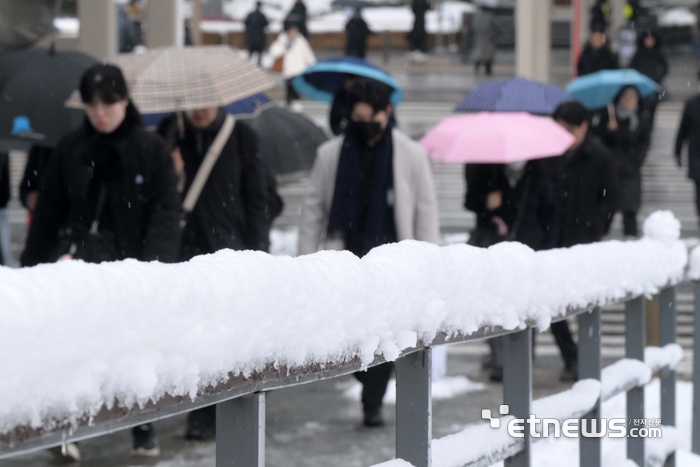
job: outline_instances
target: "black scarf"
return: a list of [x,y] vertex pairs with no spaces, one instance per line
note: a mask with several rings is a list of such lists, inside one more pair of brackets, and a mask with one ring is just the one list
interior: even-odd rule
[[367,149],[354,133],[347,132],[341,150],[327,232],[330,237],[341,234],[346,241],[352,238],[359,240],[360,245],[349,249],[358,256],[362,256],[373,248],[386,242],[387,237],[396,236],[392,218],[386,215],[389,211],[388,192],[393,183],[393,148],[392,125],[390,124],[386,129],[381,139],[373,149],[373,164],[371,192],[369,198],[369,206],[362,210],[367,214],[361,219],[360,194],[361,164],[361,152]]

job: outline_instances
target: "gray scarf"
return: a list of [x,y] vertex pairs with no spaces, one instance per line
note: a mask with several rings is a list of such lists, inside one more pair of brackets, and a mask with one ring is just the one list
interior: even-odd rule
[[630,120],[629,128],[633,133],[639,126],[639,122],[638,109],[629,109],[625,108],[618,104],[615,109],[616,114],[619,120]]

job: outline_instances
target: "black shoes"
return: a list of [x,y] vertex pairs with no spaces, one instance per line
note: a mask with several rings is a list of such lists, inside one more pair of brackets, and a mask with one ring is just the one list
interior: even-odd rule
[[364,414],[363,425],[370,428],[381,427],[385,425],[385,423],[381,414],[381,410],[376,410],[378,411],[366,412]]
[[561,382],[574,382],[578,381],[578,360],[573,360],[573,361],[566,363],[565,367],[562,372],[560,378]]
[[160,454],[160,449],[157,444],[155,436],[155,432],[151,424],[147,424],[132,428],[133,446],[132,455],[140,457],[158,457]]

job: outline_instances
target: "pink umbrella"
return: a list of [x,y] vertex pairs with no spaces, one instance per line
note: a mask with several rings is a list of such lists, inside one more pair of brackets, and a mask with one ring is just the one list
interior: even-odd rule
[[561,155],[573,144],[574,138],[570,133],[548,117],[535,116],[527,113],[500,113],[482,112],[474,114],[452,116],[444,119],[426,134],[420,142],[432,158],[446,162],[463,163],[507,163]]

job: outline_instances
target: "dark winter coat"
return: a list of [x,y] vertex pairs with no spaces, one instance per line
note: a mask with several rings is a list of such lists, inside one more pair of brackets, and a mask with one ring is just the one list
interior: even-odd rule
[[[527,164],[521,177],[513,186],[509,183],[504,164],[468,164],[465,169],[467,188],[465,207],[477,215],[477,227],[472,235],[477,235],[470,244],[482,247],[503,240],[517,241],[527,245],[536,250],[548,249],[556,246],[558,227],[558,205],[553,198],[553,184],[547,172],[543,170],[543,165],[537,161],[532,161]],[[502,194],[502,206],[490,212],[486,206],[488,194],[499,190]],[[495,225],[492,220],[494,216],[500,217],[508,228],[508,235],[500,239],[495,236]]]
[[598,4],[591,7],[590,12],[590,29],[593,30],[600,29],[605,30],[607,27],[607,17],[603,6]]
[[425,51],[426,48],[425,43],[427,36],[425,20],[425,15],[430,9],[430,4],[425,0],[413,0],[412,9],[414,16],[414,23],[412,29],[408,35],[411,50],[416,50]]
[[307,22],[307,10],[305,5],[302,0],[297,0],[293,6],[285,20],[285,24],[290,25],[294,25],[298,27],[300,32],[306,37],[308,37]]
[[[269,247],[270,216],[267,211],[267,186],[266,169],[257,149],[257,141],[252,129],[240,119],[235,125],[232,135],[224,147],[203,189],[193,211],[189,216],[182,238],[181,260],[187,260],[197,255],[212,253],[222,249],[267,251]],[[180,149],[185,166],[186,181],[182,197],[186,195],[207,152],[224,123],[225,113],[222,109],[213,124],[205,130],[197,130],[186,121],[184,136],[175,143]],[[172,115],[160,124],[158,132],[164,136],[172,125],[177,125]]]
[[54,260],[59,242],[59,230],[66,227],[80,226],[87,230],[95,217],[98,193],[102,185],[107,187],[107,197],[100,221],[100,230],[112,232],[116,245],[116,252],[121,259],[130,258],[146,261],[174,262],[177,257],[179,238],[180,203],[172,160],[161,137],[149,133],[132,118],[127,118],[118,129],[108,135],[98,134],[87,121],[83,126],[69,133],[59,142],[47,168],[33,221],[21,260],[24,267]]
[[649,124],[644,113],[639,111],[639,124],[633,132],[630,127],[630,119],[618,119],[618,129],[612,132],[607,129],[609,118],[607,111],[602,111],[594,131],[613,154],[618,180],[618,208],[623,211],[638,211],[641,204],[642,182],[641,169],[650,144],[650,133]]
[[361,16],[356,16],[351,18],[346,25],[346,40],[345,55],[358,57],[364,59],[366,55],[367,41],[372,32],[365,21]]
[[619,66],[618,56],[606,45],[599,49],[595,49],[589,44],[587,44],[582,52],[577,65],[578,76],[582,76],[604,70],[608,70],[617,69]]
[[637,46],[637,50],[630,63],[630,67],[649,77],[657,83],[661,84],[663,80],[668,73],[669,69],[667,59],[661,51],[658,46],[652,49],[649,49],[641,44]]
[[10,184],[9,161],[9,153],[0,153],[0,209],[5,208],[9,202],[11,195]]
[[41,187],[41,182],[51,158],[53,152],[53,148],[37,145],[33,145],[29,152],[22,181],[19,188],[20,201],[27,208],[27,198],[30,192],[40,191]]
[[689,166],[688,177],[696,181],[700,181],[700,94],[686,101],[680,125],[678,130],[675,147],[675,156],[680,161],[682,149],[686,142],[688,142],[688,154]]
[[547,165],[553,181],[553,199],[558,201],[558,210],[560,217],[558,247],[564,247],[601,241],[606,232],[609,220],[617,208],[617,180],[612,153],[595,137],[590,134],[580,146],[559,157],[546,160]]
[[267,39],[265,30],[269,23],[265,15],[258,9],[257,9],[248,15],[245,21],[246,30],[245,33],[247,48],[251,51],[261,52],[266,48]]

